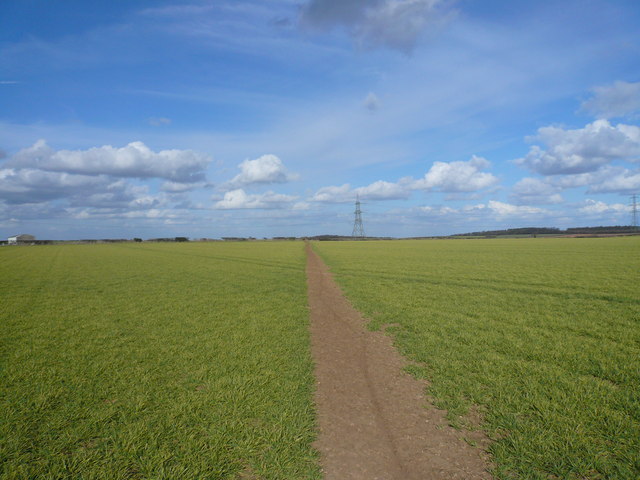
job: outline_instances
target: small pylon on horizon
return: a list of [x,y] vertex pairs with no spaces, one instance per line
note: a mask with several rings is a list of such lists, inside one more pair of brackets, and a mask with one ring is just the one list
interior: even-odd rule
[[355,217],[353,230],[352,235],[353,238],[364,238],[365,234],[362,219],[362,214],[360,206],[359,196],[357,194],[355,205]]

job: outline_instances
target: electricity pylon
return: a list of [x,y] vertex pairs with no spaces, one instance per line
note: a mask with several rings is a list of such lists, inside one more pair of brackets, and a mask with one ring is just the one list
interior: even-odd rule
[[355,205],[355,217],[353,230],[352,237],[357,238],[364,238],[365,234],[362,219],[362,214],[360,206],[359,196],[357,195]]

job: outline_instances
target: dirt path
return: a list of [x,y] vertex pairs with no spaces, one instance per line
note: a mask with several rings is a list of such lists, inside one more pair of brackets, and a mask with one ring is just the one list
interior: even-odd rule
[[317,385],[315,399],[318,412],[320,433],[315,445],[321,454],[321,461],[326,480],[421,479],[489,479],[488,466],[480,449],[471,446],[462,439],[463,433],[449,427],[442,412],[429,405],[424,394],[425,384],[417,381],[401,370],[407,362],[396,352],[389,337],[379,332],[370,332],[365,327],[365,321],[344,297],[332,278],[326,266],[307,244],[307,273],[309,304],[311,312],[311,337]]

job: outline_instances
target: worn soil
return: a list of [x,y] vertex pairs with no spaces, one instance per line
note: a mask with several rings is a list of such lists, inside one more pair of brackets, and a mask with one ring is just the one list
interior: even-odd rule
[[314,445],[320,453],[325,480],[440,479],[491,479],[487,457],[481,448],[472,446],[465,439],[486,446],[486,438],[479,432],[464,432],[448,426],[444,413],[433,406],[425,395],[426,383],[417,380],[402,370],[408,363],[393,347],[391,338],[383,333],[366,330],[366,321],[345,298],[325,265],[307,243],[307,274],[309,303],[311,315],[311,337],[316,379],[315,401],[318,414],[319,438]]

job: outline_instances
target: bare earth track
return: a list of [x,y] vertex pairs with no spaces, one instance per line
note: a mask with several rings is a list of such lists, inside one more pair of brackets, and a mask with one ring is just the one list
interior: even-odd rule
[[317,384],[315,397],[320,433],[315,446],[320,452],[325,480],[422,479],[490,479],[486,457],[480,448],[473,447],[463,440],[462,433],[448,426],[443,413],[428,403],[424,393],[425,383],[416,380],[402,370],[407,363],[393,347],[390,337],[380,332],[370,332],[365,328],[366,321],[348,302],[334,281],[326,266],[307,243],[307,273],[309,304],[311,312],[311,338]]

